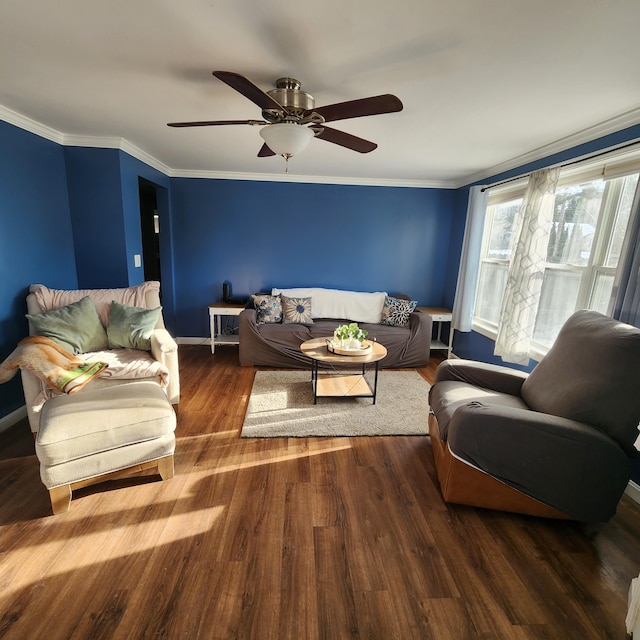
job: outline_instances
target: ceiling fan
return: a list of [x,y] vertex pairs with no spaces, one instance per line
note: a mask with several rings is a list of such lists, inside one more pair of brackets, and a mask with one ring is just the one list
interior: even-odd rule
[[362,153],[368,153],[377,148],[377,144],[339,130],[328,127],[325,123],[340,120],[401,111],[404,105],[395,95],[387,94],[337,103],[316,108],[313,96],[301,90],[301,83],[293,78],[281,78],[276,81],[276,88],[265,92],[242,75],[227,71],[213,71],[213,75],[240,93],[261,108],[263,120],[234,120],[179,122],[167,123],[172,127],[187,127],[233,125],[243,125],[262,126],[260,133],[265,142],[258,153],[258,157],[282,155],[288,163],[288,159],[304,150],[313,137]]

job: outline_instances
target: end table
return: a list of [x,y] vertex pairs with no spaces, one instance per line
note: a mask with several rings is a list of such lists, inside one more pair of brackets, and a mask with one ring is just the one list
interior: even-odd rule
[[217,302],[209,306],[211,347],[211,353],[214,354],[216,344],[231,344],[235,345],[239,344],[239,335],[222,335],[221,330],[221,316],[237,316],[245,309],[245,305],[221,302]]
[[[431,315],[434,322],[438,323],[436,339],[431,344],[431,350],[447,350],[447,359],[451,358],[453,340],[452,313],[450,309],[435,307],[417,307],[417,311]],[[441,338],[442,323],[446,322],[450,323],[448,344],[445,344]]]

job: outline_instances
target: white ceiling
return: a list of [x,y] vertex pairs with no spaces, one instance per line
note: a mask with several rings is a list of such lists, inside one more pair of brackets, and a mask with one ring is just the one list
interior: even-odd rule
[[259,108],[210,74],[214,69],[240,72],[266,91],[282,76],[296,77],[320,105],[386,93],[396,94],[404,104],[403,112],[335,122],[331,126],[379,143],[378,150],[363,155],[318,139],[289,163],[292,175],[350,181],[455,186],[498,166],[516,165],[522,155],[569,146],[583,137],[640,122],[640,0],[327,0],[320,3],[279,0],[1,0],[0,5],[0,117],[8,121],[36,123],[55,133],[66,144],[122,144],[148,155],[171,175],[220,175],[253,174],[258,178],[283,178],[284,159],[255,157],[262,144],[258,127],[242,126],[176,129],[165,126],[170,121],[261,118]]

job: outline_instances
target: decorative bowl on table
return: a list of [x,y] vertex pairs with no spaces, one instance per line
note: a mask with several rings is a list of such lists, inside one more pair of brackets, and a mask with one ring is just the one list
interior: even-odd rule
[[371,342],[365,339],[368,334],[366,330],[362,329],[355,323],[339,325],[334,331],[333,340],[327,340],[327,347],[330,352],[342,355],[359,356],[366,355],[372,352],[373,346]]
[[329,339],[327,341],[327,348],[329,351],[338,355],[355,356],[363,356],[372,353],[373,348],[373,344],[371,341],[365,340],[361,342],[352,343],[346,343],[346,341],[337,341]]

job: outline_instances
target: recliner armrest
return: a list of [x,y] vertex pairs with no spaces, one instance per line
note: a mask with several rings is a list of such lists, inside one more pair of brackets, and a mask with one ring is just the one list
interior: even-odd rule
[[436,370],[435,383],[446,380],[465,382],[478,387],[512,395],[520,396],[521,388],[528,375],[527,373],[504,366],[461,359],[450,359],[442,362]]

